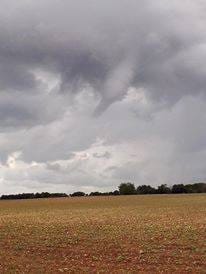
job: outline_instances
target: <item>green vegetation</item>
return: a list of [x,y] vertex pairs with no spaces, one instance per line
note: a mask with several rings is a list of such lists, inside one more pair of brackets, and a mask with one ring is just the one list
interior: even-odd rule
[[136,190],[134,184],[130,183],[123,183],[119,185],[119,191],[120,195],[132,195],[136,194]]
[[1,200],[6,200],[23,199],[27,199],[44,198],[54,198],[67,197],[69,196],[65,193],[53,193],[43,192],[41,193],[29,193],[15,194],[3,195],[1,196]]
[[30,193],[16,194],[2,195],[0,199],[2,200],[23,199],[46,198],[50,198],[67,197],[71,196],[72,197],[95,196],[106,196],[127,195],[131,195],[160,194],[171,194],[194,193],[206,193],[206,183],[186,184],[188,185],[179,184],[173,185],[171,188],[164,184],[161,185],[156,188],[152,187],[149,185],[143,185],[137,187],[137,189],[133,183],[121,183],[119,186],[119,190],[117,190],[109,192],[91,192],[89,195],[81,191],[78,191],[68,195],[65,193],[50,193],[46,192],[38,193]]

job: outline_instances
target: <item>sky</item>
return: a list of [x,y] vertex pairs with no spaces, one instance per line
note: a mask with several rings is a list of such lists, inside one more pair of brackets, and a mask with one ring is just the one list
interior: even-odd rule
[[87,192],[94,191],[108,191],[116,189],[121,182],[132,182],[137,185],[148,184],[153,185],[197,182],[206,180],[206,31],[206,0],[143,0],[89,0],[85,1],[75,0],[0,0],[0,193],[39,192],[43,191],[71,193],[78,190]]

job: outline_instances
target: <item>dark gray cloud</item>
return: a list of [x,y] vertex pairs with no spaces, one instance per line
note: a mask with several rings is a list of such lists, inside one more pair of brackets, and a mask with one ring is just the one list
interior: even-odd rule
[[[206,72],[204,62],[206,55],[206,38],[205,31],[206,5],[202,0],[159,1],[115,0],[98,1],[60,0],[27,1],[0,0],[0,156],[2,175],[0,183],[3,187],[17,180],[22,181],[31,188],[43,182],[51,182],[50,187],[55,188],[55,181],[62,181],[72,189],[75,180],[87,190],[92,189],[92,185],[102,187],[108,187],[108,182],[115,185],[121,178],[147,182],[153,179],[157,181],[187,179],[196,177],[202,178],[205,167],[198,168],[198,162],[205,160],[205,117],[204,113],[205,101]],[[16,166],[6,165],[8,159],[17,151],[21,151],[21,158],[16,157]],[[185,169],[185,174],[181,173],[179,166],[186,165],[185,159],[190,156],[195,159],[189,164],[195,168]],[[176,177],[169,171],[169,166],[176,170]],[[165,151],[165,158],[158,157]]]
[[[40,80],[33,74],[37,69],[53,73],[53,77],[59,77],[58,92],[65,97],[65,93],[75,94],[88,85],[100,96],[101,101],[95,113],[101,113],[112,103],[122,98],[131,86],[144,88],[147,95],[154,100],[163,101],[167,104],[174,103],[185,95],[205,92],[205,71],[201,68],[206,53],[204,44],[206,39],[203,35],[204,11],[202,7],[203,3],[198,1],[195,5],[191,0],[181,4],[176,1],[163,3],[159,1],[155,2],[148,0],[140,5],[139,1],[122,1],[120,6],[117,0],[100,2],[88,0],[86,4],[81,1],[49,1],[45,0],[38,4],[33,1],[23,1],[19,3],[11,1],[2,1],[0,36],[1,41],[0,50],[0,90],[6,91],[10,90],[19,91],[28,96],[41,91]],[[23,125],[27,125],[26,120],[33,120],[26,108],[22,115],[16,116],[16,120],[20,120]],[[11,113],[1,118],[7,120],[16,115]],[[50,104],[50,95],[45,103]],[[29,102],[26,107],[30,108]],[[70,102],[64,98],[68,104]],[[39,111],[43,111],[43,106]]]

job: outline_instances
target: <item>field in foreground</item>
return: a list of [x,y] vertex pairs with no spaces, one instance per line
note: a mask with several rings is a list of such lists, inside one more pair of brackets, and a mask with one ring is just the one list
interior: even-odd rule
[[172,273],[205,273],[206,267],[206,195],[159,195],[154,196],[93,197],[10,201],[0,201],[0,273],[126,273]]

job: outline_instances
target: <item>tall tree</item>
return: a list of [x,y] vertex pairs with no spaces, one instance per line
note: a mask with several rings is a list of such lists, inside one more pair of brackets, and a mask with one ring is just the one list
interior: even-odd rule
[[127,182],[129,183],[121,183],[119,186],[119,191],[120,195],[131,195],[136,194],[136,190],[134,184]]

